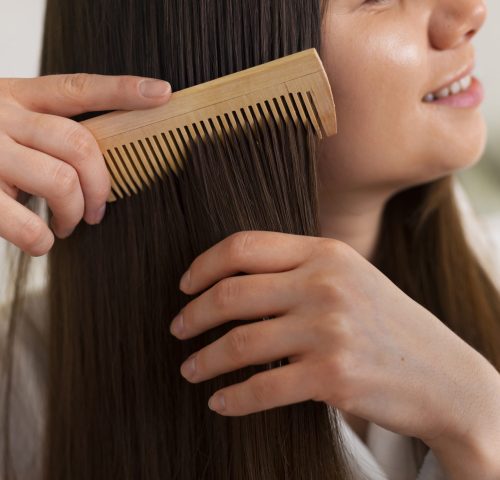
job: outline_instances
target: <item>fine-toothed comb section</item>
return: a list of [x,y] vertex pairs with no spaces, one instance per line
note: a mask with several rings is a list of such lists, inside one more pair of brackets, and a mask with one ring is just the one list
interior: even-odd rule
[[178,175],[178,169],[182,169],[188,158],[190,140],[202,139],[217,134],[223,139],[223,129],[228,133],[248,126],[254,127],[254,123],[269,122],[272,116],[277,123],[288,118],[309,128],[321,139],[337,133],[336,112],[331,88],[317,50],[313,48],[173,93],[166,104],[148,110],[117,111],[98,116],[81,122],[95,137],[103,154],[111,179],[112,191],[107,201],[111,202],[140,192],[144,187],[172,172]]

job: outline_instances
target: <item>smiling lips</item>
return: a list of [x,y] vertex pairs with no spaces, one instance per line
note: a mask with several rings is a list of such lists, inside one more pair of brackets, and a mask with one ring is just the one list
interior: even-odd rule
[[423,101],[430,106],[445,106],[459,108],[471,108],[478,107],[482,102],[484,98],[484,92],[481,82],[474,76],[467,75],[459,81],[459,91],[454,93],[458,88],[455,82],[448,87],[446,87],[437,92],[441,96],[436,96],[432,94],[434,99],[430,100],[430,94],[426,95]]
[[445,98],[449,96],[454,95],[467,91],[471,85],[472,81],[472,75],[468,74],[458,80],[454,82],[450,85],[439,90],[435,92],[428,93],[423,99],[424,102],[432,102],[438,99]]

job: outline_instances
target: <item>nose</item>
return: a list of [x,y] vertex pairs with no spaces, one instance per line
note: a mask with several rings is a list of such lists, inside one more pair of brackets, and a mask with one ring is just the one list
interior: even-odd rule
[[429,26],[429,34],[431,43],[434,49],[442,50],[456,48],[468,41],[480,30],[486,19],[487,15],[487,8],[484,0],[435,0],[436,6],[433,10]]

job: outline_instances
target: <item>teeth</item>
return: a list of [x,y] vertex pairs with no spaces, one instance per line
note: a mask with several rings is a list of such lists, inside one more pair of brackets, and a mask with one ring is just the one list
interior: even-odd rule
[[448,87],[446,87],[434,93],[429,93],[424,97],[423,102],[431,102],[435,100],[447,97],[451,95],[457,94],[468,89],[470,87],[472,80],[470,74],[455,82]]
[[460,84],[463,91],[464,90],[468,89],[471,84],[471,82],[472,80],[470,75],[467,76],[460,80]]
[[462,89],[461,85],[459,81],[457,81],[452,84],[450,88],[452,94],[456,94],[460,92]]
[[439,98],[443,98],[449,96],[450,92],[450,90],[446,87],[441,90],[437,92],[436,97]]

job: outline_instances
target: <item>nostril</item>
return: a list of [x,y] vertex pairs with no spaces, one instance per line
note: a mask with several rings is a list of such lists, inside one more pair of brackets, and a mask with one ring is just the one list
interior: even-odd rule
[[469,40],[473,37],[474,37],[477,32],[477,31],[473,29],[471,30],[466,34],[466,38]]

